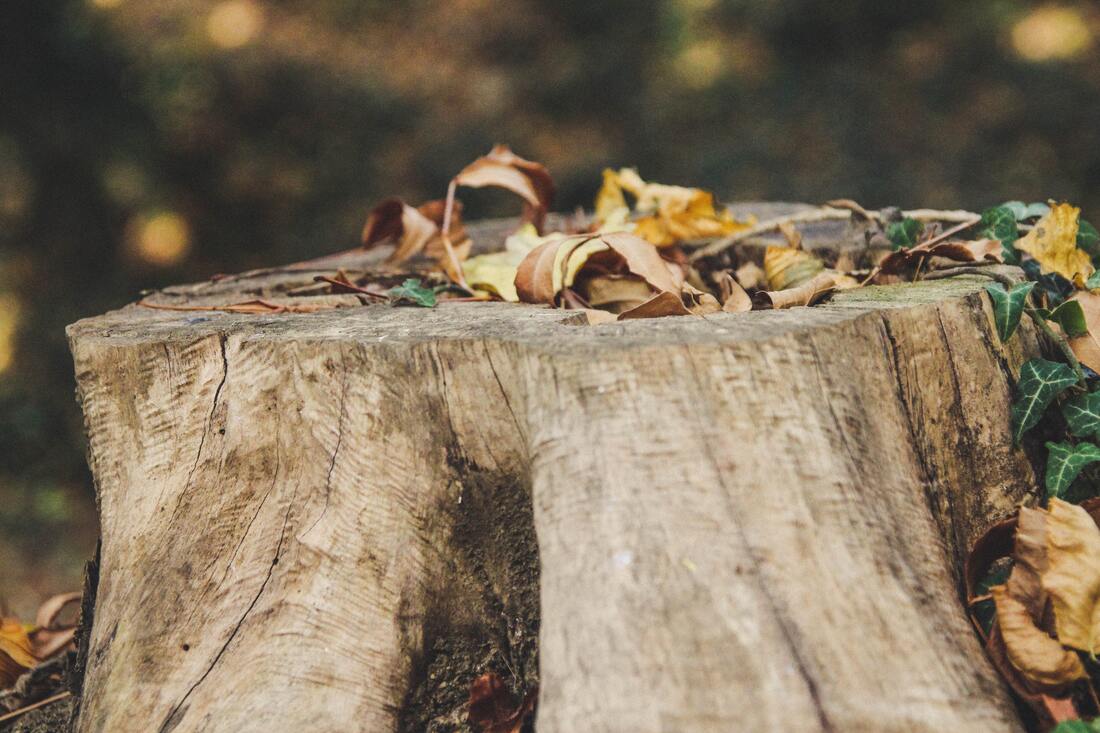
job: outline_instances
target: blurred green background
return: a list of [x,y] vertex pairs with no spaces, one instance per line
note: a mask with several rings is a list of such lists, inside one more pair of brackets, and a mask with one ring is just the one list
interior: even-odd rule
[[[550,166],[560,186],[559,209],[591,202],[602,166],[636,165],[647,179],[712,188],[724,199],[824,200],[844,195],[876,207],[891,204],[979,208],[1008,199],[1064,198],[1100,212],[1100,13],[1094,3],[1041,4],[1016,0],[602,0],[406,0],[37,0],[0,3],[0,600],[25,617],[46,594],[79,587],[81,563],[93,553],[97,529],[64,325],[123,304],[148,287],[314,256],[355,245],[368,205],[387,194],[418,200],[442,195],[450,175],[498,141]],[[488,196],[469,207],[471,216],[500,213]]]

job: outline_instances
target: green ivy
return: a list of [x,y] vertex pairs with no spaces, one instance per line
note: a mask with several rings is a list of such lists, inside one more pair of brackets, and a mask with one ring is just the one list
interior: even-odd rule
[[900,221],[894,222],[887,225],[886,231],[886,235],[895,250],[916,245],[924,226],[917,220],[910,218],[905,218]]
[[422,285],[420,279],[411,278],[405,280],[401,285],[390,289],[387,294],[392,298],[395,305],[405,304],[430,308],[435,306],[437,302],[436,290]]

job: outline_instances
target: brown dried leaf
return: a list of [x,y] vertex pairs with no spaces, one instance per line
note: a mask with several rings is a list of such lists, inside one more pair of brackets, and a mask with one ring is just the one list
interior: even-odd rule
[[[555,238],[540,245],[528,253],[518,265],[514,283],[520,302],[554,304],[559,291],[570,284],[569,271],[574,253],[581,247],[589,244],[592,239],[591,235],[581,235]],[[586,247],[586,251],[591,251],[594,247]],[[606,248],[601,242],[600,248]]]
[[631,233],[620,232],[600,235],[599,240],[621,256],[630,272],[644,279],[658,291],[679,291],[684,283],[683,271],[662,258],[656,248],[648,241]]
[[[362,245],[364,249],[370,249],[380,244],[391,241],[397,246],[386,260],[391,263],[400,263],[422,253],[441,261],[445,261],[445,249],[442,242],[441,231],[445,202],[441,200],[429,201],[416,208],[410,206],[398,198],[388,198],[376,205],[369,214],[362,233]],[[461,222],[461,205],[457,201],[450,226],[451,239],[455,244],[456,255],[461,259],[467,255],[471,245]]]
[[738,267],[734,274],[737,281],[745,290],[749,290],[760,289],[766,285],[766,275],[763,269],[755,263],[750,261]]
[[967,241],[961,240],[922,243],[909,248],[901,249],[891,253],[882,260],[879,266],[884,274],[899,273],[923,260],[932,257],[941,257],[960,262],[1003,262],[1002,246],[999,240],[989,239]]
[[541,232],[545,217],[553,201],[557,189],[547,169],[539,163],[525,159],[513,153],[508,146],[498,144],[486,155],[476,160],[461,170],[454,180],[457,185],[478,188],[489,186],[505,188],[524,199],[524,220],[530,222]]
[[744,312],[752,310],[752,302],[750,296],[731,274],[727,271],[720,274],[718,280],[720,298],[722,302],[722,310],[726,312]]
[[1051,499],[1047,515],[1047,553],[1048,569],[1042,574],[1042,587],[1052,598],[1058,640],[1063,644],[1095,655],[1100,649],[1100,530],[1084,508],[1056,499]]
[[670,316],[685,316],[693,314],[683,303],[679,294],[669,291],[664,291],[656,295],[647,301],[636,307],[619,314],[618,321],[643,318],[654,318]]
[[468,708],[468,719],[471,724],[479,727],[481,733],[519,733],[528,715],[533,711],[536,698],[535,691],[530,692],[521,703],[517,703],[516,699],[497,675],[492,673],[486,673],[475,679],[471,686]]
[[1063,648],[1062,644],[1037,627],[1025,606],[1019,601],[1010,596],[1005,586],[995,586],[991,590],[996,606],[998,624],[1010,662],[1030,681],[1048,688],[1057,688],[1087,676],[1079,658],[1076,654]]
[[1040,510],[1022,507],[1018,515],[1013,556],[1014,564],[1006,584],[1007,591],[1013,598],[1023,604],[1037,624],[1042,625],[1048,600],[1048,596],[1041,586],[1041,577],[1048,567],[1047,556],[1047,542],[1046,513]]
[[760,291],[753,298],[754,307],[765,309],[769,308],[778,309],[812,305],[837,288],[853,287],[859,285],[852,278],[832,271],[826,271],[818,274],[808,281],[796,287],[775,291]]

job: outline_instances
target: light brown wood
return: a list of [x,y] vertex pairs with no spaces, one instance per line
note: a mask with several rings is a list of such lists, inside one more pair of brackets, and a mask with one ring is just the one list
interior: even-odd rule
[[[75,324],[69,331],[99,497],[103,542],[99,586],[79,731],[391,731],[460,729],[440,721],[462,721],[461,702],[474,672],[493,668],[521,689],[539,685],[539,733],[789,731],[1020,731],[1013,706],[969,627],[957,592],[961,558],[980,532],[1031,496],[1037,480],[1023,451],[1011,447],[1008,411],[1014,372],[1039,349],[1029,326],[1007,347],[997,342],[981,277],[849,292],[813,309],[648,320],[587,328],[570,312],[508,304],[447,304],[431,310],[373,305],[303,315],[253,316],[126,309]],[[160,293],[159,302],[211,303],[279,295],[310,273],[271,272]]]

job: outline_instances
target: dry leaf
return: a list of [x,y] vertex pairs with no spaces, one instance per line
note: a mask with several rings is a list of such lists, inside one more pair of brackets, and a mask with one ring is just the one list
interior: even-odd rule
[[769,290],[781,291],[790,289],[806,283],[823,271],[824,265],[819,259],[802,250],[783,246],[768,246],[765,252],[764,271]]
[[476,160],[461,170],[454,180],[456,185],[477,188],[492,186],[504,188],[520,196],[525,202],[523,218],[541,232],[545,216],[553,202],[556,191],[555,185],[547,169],[541,164],[523,158],[513,153],[507,145],[496,145],[488,154]]
[[1082,364],[1096,371],[1100,371],[1100,324],[1100,294],[1087,291],[1082,291],[1074,294],[1071,300],[1077,301],[1081,306],[1089,332],[1083,336],[1069,339],[1069,344],[1075,355]]
[[1048,600],[1048,596],[1041,586],[1041,577],[1048,567],[1047,556],[1047,542],[1046,513],[1040,510],[1022,507],[1018,516],[1013,555],[1014,565],[1005,586],[1009,594],[1027,608],[1028,612],[1038,625],[1042,626]]
[[997,620],[1010,663],[1029,680],[1045,687],[1060,687],[1087,676],[1079,658],[1076,654],[1063,648],[1061,643],[1037,627],[1024,604],[1010,596],[1005,586],[995,586],[991,590],[996,606]]
[[634,211],[642,215],[635,223],[634,233],[659,247],[671,246],[684,241],[724,236],[751,226],[751,222],[741,222],[725,211],[719,213],[716,209],[713,194],[700,189],[651,183],[647,183],[632,169],[622,169],[617,172],[605,169],[603,185],[596,198],[596,217],[600,223],[617,223],[622,217],[626,202],[623,192],[628,192],[636,198]]
[[957,240],[920,244],[893,252],[884,258],[879,265],[881,272],[885,274],[898,273],[928,257],[941,257],[959,262],[1003,262],[1003,248],[1000,240],[988,239],[967,241]]
[[612,323],[617,321],[617,315],[603,310],[583,308],[579,310],[584,316],[588,325],[602,325],[608,323]]
[[18,677],[39,663],[33,652],[32,645],[27,629],[16,619],[3,618],[0,622],[0,689],[6,689],[12,686]]
[[1084,287],[1084,282],[1094,271],[1088,254],[1076,246],[1080,209],[1069,204],[1053,204],[1050,212],[1036,223],[1033,229],[1015,243],[1016,249],[1028,253],[1038,261],[1044,273],[1055,272],[1072,281],[1079,287]]
[[760,291],[753,298],[754,305],[760,308],[767,308],[778,309],[813,305],[834,290],[858,287],[858,282],[848,276],[832,271],[826,271],[818,274],[808,281],[796,287],[775,291]]
[[468,708],[468,719],[471,724],[479,727],[480,733],[519,733],[526,719],[533,710],[537,696],[533,690],[519,703],[496,674],[486,673],[475,679],[471,686]]
[[[374,207],[369,214],[362,233],[362,245],[366,250],[391,240],[396,245],[394,251],[386,260],[391,263],[400,263],[422,253],[441,261],[445,254],[442,241],[441,230],[445,205],[443,201],[430,201],[416,208],[410,206],[397,197],[384,200]],[[457,201],[450,226],[450,236],[455,245],[456,254],[461,260],[468,252],[471,245],[461,222],[461,206]]]
[[734,274],[738,283],[746,290],[760,289],[766,285],[766,276],[764,270],[755,263],[750,261],[738,267]]
[[674,292],[666,291],[660,293],[643,303],[632,309],[619,314],[618,320],[623,320],[645,318],[653,318],[671,316],[683,316],[692,315],[691,311],[684,305],[680,296]]
[[653,297],[653,289],[644,279],[627,276],[598,276],[585,279],[582,287],[578,286],[579,293],[591,307],[618,314],[636,307]]
[[1100,649],[1100,530],[1085,509],[1057,499],[1051,499],[1047,515],[1047,551],[1048,569],[1042,574],[1042,586],[1050,595],[1053,603],[1058,640],[1063,644],[1095,655]]
[[575,252],[581,265],[593,252],[607,249],[606,245],[589,235],[555,236],[544,242],[527,254],[518,266],[514,283],[520,302],[555,304],[560,291],[571,284],[579,265],[572,262]]
[[599,235],[599,239],[623,258],[629,271],[643,278],[659,291],[678,291],[683,285],[684,279],[682,270],[663,259],[651,243],[633,234],[622,232]]
[[723,272],[719,277],[718,281],[722,310],[726,312],[745,312],[752,310],[752,300],[745,290],[729,272]]

